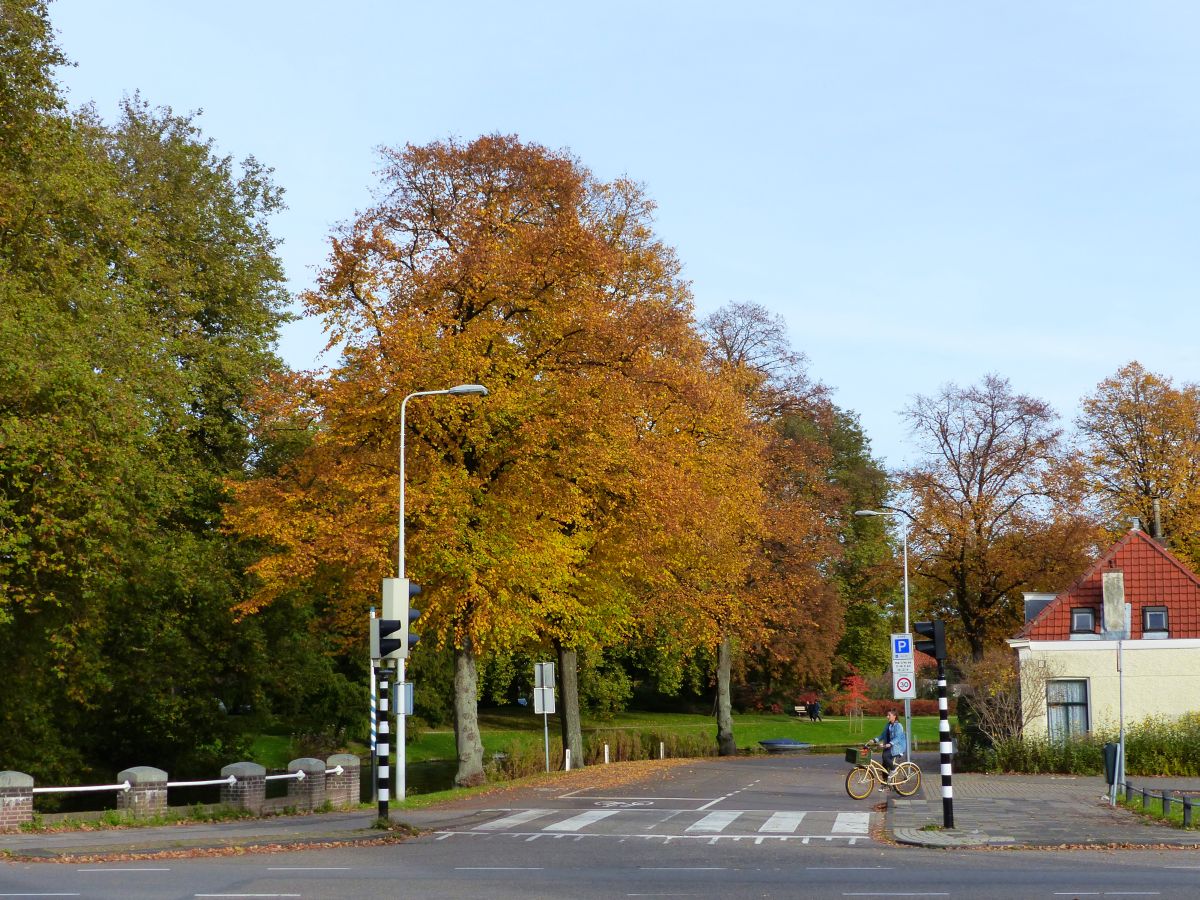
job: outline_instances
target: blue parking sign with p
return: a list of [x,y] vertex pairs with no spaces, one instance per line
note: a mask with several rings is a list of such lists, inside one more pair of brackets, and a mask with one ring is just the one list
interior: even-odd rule
[[906,636],[894,637],[894,654],[901,655],[909,654],[911,652],[910,639]]

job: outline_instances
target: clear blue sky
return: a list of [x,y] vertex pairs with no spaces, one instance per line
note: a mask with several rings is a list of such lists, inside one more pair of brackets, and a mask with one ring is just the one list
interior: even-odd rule
[[[274,224],[293,291],[307,287],[325,255],[330,228],[367,204],[380,147],[501,131],[574,153],[601,178],[630,175],[659,203],[658,231],[680,253],[701,316],[732,300],[756,301],[783,315],[814,376],[833,387],[838,405],[857,412],[877,454],[895,467],[913,456],[898,410],[947,382],[970,385],[993,371],[1073,419],[1080,398],[1130,359],[1181,382],[1198,381],[1200,217],[1200,6],[1190,2],[808,3],[603,2],[438,3],[211,0],[202,4],[139,0],[56,0],[50,8],[62,48],[78,66],[61,74],[73,105],[92,100],[111,119],[123,94],[133,92],[180,112],[203,109],[200,125],[224,153],[255,156],[274,167],[290,208]],[[312,367],[323,342],[319,326],[301,322],[286,329],[278,349],[291,366]]]

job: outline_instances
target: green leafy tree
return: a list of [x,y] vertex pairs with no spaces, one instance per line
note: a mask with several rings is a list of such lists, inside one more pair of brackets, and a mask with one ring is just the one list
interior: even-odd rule
[[235,740],[220,703],[253,694],[265,668],[262,633],[233,619],[247,557],[218,531],[225,479],[240,474],[251,456],[246,399],[265,372],[278,365],[270,349],[281,314],[281,273],[265,223],[280,201],[265,172],[251,160],[239,169],[217,156],[188,119],[129,100],[117,124],[105,125],[93,111],[65,112],[50,72],[62,57],[53,43],[44,3],[4,3],[3,127],[0,131],[0,460],[0,657],[13,674],[0,720],[0,756],[42,778],[76,777],[89,768],[144,762],[191,765],[195,745],[218,748]]

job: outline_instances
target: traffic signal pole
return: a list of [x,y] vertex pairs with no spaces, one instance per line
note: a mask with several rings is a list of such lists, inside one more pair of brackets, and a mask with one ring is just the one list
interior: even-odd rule
[[950,730],[948,710],[947,685],[944,658],[938,658],[938,694],[939,716],[941,780],[943,815],[943,826],[948,829],[954,829],[952,775],[953,745]]
[[378,691],[377,702],[378,715],[376,745],[376,779],[379,819],[389,819],[390,781],[390,718],[389,714],[391,686],[390,682],[391,670],[386,660],[381,660],[379,666],[375,669],[376,683]]
[[916,649],[934,656],[938,667],[939,742],[944,828],[954,829],[952,778],[953,743],[950,730],[945,665],[947,654],[944,623],[939,620],[916,622],[913,629],[919,637],[916,641]]
[[[376,671],[385,675],[379,686],[380,729],[378,739],[382,748],[377,755],[379,793],[379,815],[381,819],[389,819],[387,779],[390,749],[389,718],[393,670],[399,679],[395,684],[403,685],[405,677],[405,658],[416,637],[409,632],[410,620],[420,615],[411,610],[409,600],[411,595],[420,592],[420,588],[407,581],[405,561],[405,447],[407,402],[413,398],[440,395],[488,395],[487,387],[477,384],[462,384],[443,390],[416,391],[405,396],[400,405],[399,464],[399,504],[397,526],[397,579],[383,579],[383,620],[373,620],[372,635],[373,645],[372,658],[381,658],[381,667]],[[404,800],[406,789],[406,705],[402,703],[397,711],[397,796]],[[388,667],[388,657],[397,660],[397,670]]]

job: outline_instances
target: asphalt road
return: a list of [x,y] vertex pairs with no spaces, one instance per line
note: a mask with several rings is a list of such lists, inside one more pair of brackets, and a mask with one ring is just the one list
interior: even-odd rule
[[796,759],[769,757],[675,767],[642,783],[604,790],[570,791],[548,787],[465,804],[420,838],[388,846],[352,846],[282,853],[98,863],[11,863],[0,866],[0,896],[117,898],[224,897],[367,898],[394,897],[447,898],[786,897],[934,897],[961,898],[1150,897],[1193,898],[1200,894],[1200,851],[951,851],[896,847],[879,838],[876,800],[852,801],[841,786],[846,766],[836,757]]

